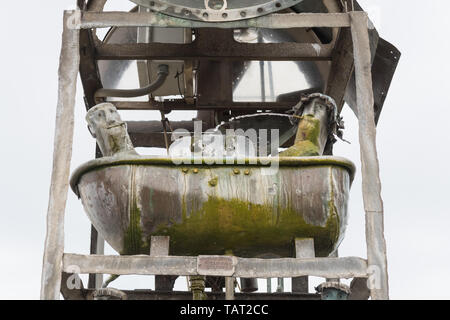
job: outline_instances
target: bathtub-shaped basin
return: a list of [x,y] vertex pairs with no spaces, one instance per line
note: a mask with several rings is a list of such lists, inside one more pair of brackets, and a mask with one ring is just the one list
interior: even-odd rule
[[294,256],[294,238],[314,238],[316,256],[327,256],[337,248],[343,238],[347,223],[347,206],[350,188],[355,170],[354,164],[348,160],[336,157],[279,158],[268,164],[268,158],[246,159],[244,163],[207,165],[213,161],[206,159],[202,162],[184,161],[183,165],[175,165],[171,159],[150,157],[130,156],[125,158],[112,157],[93,160],[79,167],[71,177],[71,187],[81,199],[85,210],[93,225],[109,244],[120,254],[149,254],[149,238],[154,235],[170,235],[170,255],[232,254],[243,257],[277,256],[282,257]]

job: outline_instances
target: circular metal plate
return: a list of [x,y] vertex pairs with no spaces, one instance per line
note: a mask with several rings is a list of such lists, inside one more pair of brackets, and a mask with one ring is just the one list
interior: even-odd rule
[[210,22],[216,22],[233,21],[253,18],[285,9],[300,3],[304,0],[130,0],[137,4],[165,14],[185,19],[196,20]]

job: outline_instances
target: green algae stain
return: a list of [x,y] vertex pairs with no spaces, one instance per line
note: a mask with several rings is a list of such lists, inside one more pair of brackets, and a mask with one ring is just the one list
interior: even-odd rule
[[124,238],[124,242],[123,251],[119,254],[124,255],[149,254],[150,249],[149,242],[144,240],[143,232],[141,226],[141,210],[137,204],[137,200],[135,197],[134,192],[131,192],[132,197],[130,207],[129,225],[125,233]]
[[320,120],[316,119],[315,117],[310,115],[302,116],[299,123],[296,137],[294,145],[289,148],[280,154],[280,156],[285,157],[297,157],[316,156],[320,155],[319,145],[320,133]]
[[171,252],[178,255],[223,254],[231,249],[236,256],[253,257],[264,254],[271,253],[281,256],[293,256],[294,252],[293,242],[295,238],[315,238],[316,256],[327,256],[333,250],[339,235],[339,223],[335,209],[332,210],[325,227],[311,225],[305,222],[301,215],[288,208],[275,208],[270,205],[259,205],[235,199],[226,200],[210,196],[200,209],[191,213],[188,217],[184,208],[182,223],[176,223],[160,226],[153,235],[165,235],[171,237]]
[[317,145],[310,141],[299,141],[294,144],[294,145],[283,152],[282,151],[281,156],[288,157],[296,157],[300,156],[304,157],[309,156],[318,156],[319,154],[319,150]]

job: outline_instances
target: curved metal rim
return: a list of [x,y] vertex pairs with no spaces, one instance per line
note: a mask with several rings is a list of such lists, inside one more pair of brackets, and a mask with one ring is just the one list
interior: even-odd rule
[[[110,157],[106,157],[92,160],[78,167],[71,176],[70,183],[72,189],[78,196],[78,190],[77,186],[82,176],[88,172],[108,167],[127,165],[152,166],[152,165],[176,167],[202,166],[213,167],[234,167],[238,166],[261,167],[269,167],[275,162],[281,167],[300,167],[323,166],[336,166],[346,169],[350,175],[350,183],[353,182],[356,170],[355,164],[351,161],[342,157],[327,156],[315,157],[281,157],[277,158],[263,157],[238,159],[232,164],[226,163],[226,159],[202,158],[200,163],[199,159],[176,158],[141,156],[128,156]],[[177,166],[175,163],[183,163]],[[220,160],[223,164],[218,164]],[[211,166],[210,163],[216,163]]]
[[[195,8],[173,4],[169,1],[159,0],[130,0],[137,4],[165,14],[185,19],[209,22],[215,22],[234,21],[248,19],[257,17],[279,11],[301,3],[304,0],[271,0],[264,4],[260,5],[235,9],[227,10],[226,5],[220,10],[211,9],[203,9]],[[205,0],[205,8],[207,7],[207,1]]]

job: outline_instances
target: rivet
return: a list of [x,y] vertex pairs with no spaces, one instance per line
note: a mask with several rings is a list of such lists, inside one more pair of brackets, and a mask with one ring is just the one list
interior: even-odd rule
[[186,174],[187,173],[189,172],[189,169],[185,168],[184,169],[183,167],[182,172]]
[[244,171],[244,174],[248,176],[249,174],[250,176],[250,169],[249,171],[248,169]]
[[199,173],[199,169],[195,168],[193,171],[194,175],[195,174]]
[[246,12],[245,11],[241,11],[240,13],[241,17],[246,17]]
[[235,175],[239,175],[240,174],[240,170],[238,169],[234,169],[233,172]]
[[222,17],[226,19],[228,16],[228,14],[227,13],[223,13],[222,16]]

